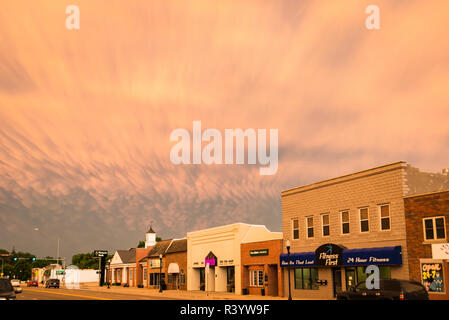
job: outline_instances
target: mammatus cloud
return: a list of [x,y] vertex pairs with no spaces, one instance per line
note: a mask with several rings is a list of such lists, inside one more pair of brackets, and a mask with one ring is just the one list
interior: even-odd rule
[[[66,2],[26,1],[3,2],[0,16],[0,247],[13,247],[53,255],[56,251],[55,237],[61,236],[62,254],[69,257],[76,252],[107,248],[127,248],[135,245],[151,222],[163,237],[182,237],[188,231],[239,221],[264,224],[278,232],[281,225],[280,190],[398,160],[407,160],[423,169],[436,171],[448,166],[449,129],[447,125],[449,77],[449,44],[444,33],[449,4],[439,1],[377,1],[381,11],[381,29],[373,32],[364,28],[366,1],[235,1],[217,2],[193,1],[168,1],[130,2],[78,1],[81,14],[80,30],[67,30],[64,25]],[[217,166],[195,165],[175,166],[170,161],[170,132],[177,127],[191,129],[193,120],[201,120],[204,128],[215,128],[223,132],[227,128],[279,129],[279,168],[276,176],[259,176],[258,166]],[[35,225],[39,226],[43,233],[32,233]]]

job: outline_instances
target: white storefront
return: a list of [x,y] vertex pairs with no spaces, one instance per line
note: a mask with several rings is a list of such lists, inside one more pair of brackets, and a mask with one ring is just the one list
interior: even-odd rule
[[[253,241],[260,241],[271,239],[274,235],[265,226],[240,223],[233,224],[187,233],[187,265],[188,269],[187,274],[187,290],[204,290],[210,292],[234,292],[239,295],[242,293],[241,286],[241,277],[242,273],[241,264],[241,243],[250,239]],[[205,267],[209,263],[209,268]]]

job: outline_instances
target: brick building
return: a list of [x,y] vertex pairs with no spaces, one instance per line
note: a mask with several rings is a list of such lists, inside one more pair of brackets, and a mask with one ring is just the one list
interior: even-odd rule
[[449,291],[447,287],[449,284],[449,245],[447,235],[447,231],[449,227],[449,190],[435,192],[408,196],[404,198],[406,230],[407,234],[408,262],[410,279],[423,283],[429,292],[430,299],[440,299],[449,300]]
[[[447,175],[422,172],[402,161],[283,191],[282,200],[284,243],[281,265],[284,269],[284,295],[288,296],[288,273],[290,272],[292,296],[312,299],[319,298],[330,299],[340,290],[347,290],[366,278],[365,268],[372,264],[379,266],[381,278],[396,278],[407,279],[411,276],[409,272],[404,203],[404,197],[414,194],[434,191],[449,187],[449,180]],[[288,262],[286,246],[287,239],[291,246],[291,256]]]
[[283,296],[283,276],[280,264],[279,258],[282,251],[282,233],[278,233],[279,239],[251,242],[245,242],[241,244],[242,283],[242,290],[246,290],[247,294],[254,295]]

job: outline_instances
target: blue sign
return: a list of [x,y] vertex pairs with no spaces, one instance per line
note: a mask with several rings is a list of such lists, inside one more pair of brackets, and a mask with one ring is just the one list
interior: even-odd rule
[[343,265],[346,266],[378,265],[402,265],[402,250],[401,246],[396,246],[392,247],[383,247],[373,248],[355,249],[351,249],[343,250]]
[[[378,265],[402,265],[402,250],[401,246],[395,246],[391,247],[380,247],[374,248],[352,249],[346,249],[342,251],[342,266],[355,266]],[[280,254],[280,263],[281,267],[310,267],[317,266],[316,259],[316,252],[305,252],[303,253],[290,253],[290,266],[288,263],[288,254]]]

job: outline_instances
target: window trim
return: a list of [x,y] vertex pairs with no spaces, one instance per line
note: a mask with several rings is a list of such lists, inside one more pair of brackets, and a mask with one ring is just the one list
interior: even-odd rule
[[[345,236],[350,235],[351,231],[350,226],[350,210],[348,209],[344,209],[346,210],[340,210],[340,219],[341,235]],[[344,233],[343,230],[343,213],[346,212],[348,213],[348,222],[344,222],[349,224],[349,229],[348,233]]]
[[[305,216],[306,222],[306,238],[309,239],[313,239],[315,235],[314,221],[314,217],[312,216],[307,216],[306,218]],[[313,236],[311,237],[309,237],[309,229],[312,229]],[[312,225],[310,228],[309,223],[309,218],[313,219],[312,220]]]
[[[370,231],[369,207],[367,206],[363,207],[359,207],[358,209],[359,217],[359,229],[360,233],[369,233]],[[361,214],[361,210],[363,209],[367,209],[367,219],[362,220]],[[362,221],[367,221],[368,223],[368,230],[366,231],[362,231]]]
[[[386,231],[391,231],[391,204],[389,203],[381,203],[383,204],[378,204],[379,222],[379,229],[381,232]],[[389,223],[389,229],[382,229],[382,218],[383,220],[381,213],[381,208],[384,206],[388,206],[389,208],[389,217],[388,215]]]
[[[263,272],[265,271],[258,269],[254,270],[249,270],[250,284],[249,286],[252,287],[264,287],[264,276]],[[256,274],[257,283],[255,285],[254,280],[254,274]],[[262,275],[262,283],[260,283],[260,272]]]
[[[291,221],[291,229],[292,235],[291,233],[292,240],[299,240],[300,238],[300,226],[299,219],[297,218],[292,218]],[[295,220],[298,221],[298,226],[296,230],[294,227],[294,222]],[[298,230],[298,238],[295,238],[294,235],[294,231],[297,230]]]
[[[322,237],[330,237],[330,214],[328,213],[324,213],[320,215],[321,217],[321,225]],[[324,227],[327,226],[329,227],[329,233],[328,235],[324,235]],[[329,220],[328,224],[324,224],[324,216],[328,216]]]
[[[447,232],[445,216],[432,216],[430,217],[426,217],[422,218],[423,230],[423,238],[424,242],[428,243],[433,242],[438,242],[445,241],[447,238]],[[443,219],[444,233],[445,237],[443,238],[437,238],[436,221],[439,217]],[[427,239],[426,236],[425,220],[432,220],[432,224],[434,239]]]

